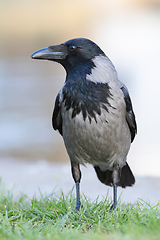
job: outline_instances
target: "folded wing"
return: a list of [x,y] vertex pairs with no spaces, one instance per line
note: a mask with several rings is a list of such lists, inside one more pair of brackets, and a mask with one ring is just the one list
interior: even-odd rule
[[137,126],[135,118],[135,114],[134,114],[131,101],[128,91],[125,87],[121,87],[121,89],[124,95],[124,99],[126,104],[126,118],[131,134],[131,141],[132,143],[134,139],[137,132]]

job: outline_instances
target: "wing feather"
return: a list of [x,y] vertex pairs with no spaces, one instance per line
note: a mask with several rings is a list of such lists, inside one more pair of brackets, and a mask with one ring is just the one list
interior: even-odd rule
[[58,130],[61,135],[63,136],[62,129],[62,122],[61,109],[60,98],[60,94],[58,94],[56,98],[55,105],[53,112],[52,119],[52,125],[54,130]]
[[131,141],[132,143],[134,139],[137,132],[137,126],[135,118],[135,114],[134,114],[131,101],[128,91],[125,87],[121,87],[121,89],[124,95],[124,99],[126,104],[126,118],[131,134]]

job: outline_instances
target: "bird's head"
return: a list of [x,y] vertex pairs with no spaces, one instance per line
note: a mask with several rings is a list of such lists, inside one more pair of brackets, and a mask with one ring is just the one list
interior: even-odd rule
[[50,46],[46,48],[41,49],[33,53],[31,56],[32,59],[37,59],[54,61],[59,63],[65,68],[68,77],[66,79],[72,79],[76,80],[81,79],[85,79],[90,80],[94,82],[105,82],[112,79],[114,80],[117,79],[117,74],[115,69],[112,63],[102,50],[101,50],[99,46],[92,41],[88,39],[82,38],[76,38],[67,41],[59,45]]
[[105,56],[104,52],[100,49],[98,45],[91,41],[91,40],[83,38],[75,38],[77,39],[72,39],[66,42],[59,45],[50,46],[46,48],[41,49],[33,53],[31,56],[32,59],[38,59],[54,61],[62,64],[66,69],[71,67],[75,67],[78,65],[84,64],[84,63],[88,62],[96,57],[96,56],[103,55]]

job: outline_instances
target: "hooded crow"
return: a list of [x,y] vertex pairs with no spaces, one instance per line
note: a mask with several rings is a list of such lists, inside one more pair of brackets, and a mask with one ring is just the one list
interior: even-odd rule
[[66,69],[66,79],[64,84],[57,96],[53,113],[52,122],[54,130],[58,130],[62,136],[71,162],[71,167],[72,175],[76,185],[76,210],[78,211],[81,205],[80,198],[80,183],[81,177],[80,164],[84,165],[87,163],[92,164],[100,181],[106,185],[113,186],[113,203],[110,209],[115,209],[117,205],[117,186],[125,187],[132,186],[135,182],[134,176],[129,166],[126,161],[127,156],[131,143],[134,139],[137,129],[135,118],[130,97],[127,88],[123,83],[119,81],[115,67],[110,60],[100,48],[100,47],[90,40],[83,38],[76,38],[59,45],[51,46],[39,50],[31,55],[31,59],[40,59],[54,61],[59,63]]

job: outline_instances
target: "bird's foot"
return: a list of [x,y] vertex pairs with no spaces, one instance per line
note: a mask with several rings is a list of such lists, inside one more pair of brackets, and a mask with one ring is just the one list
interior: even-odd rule
[[80,204],[82,203],[78,203],[77,205],[76,203],[76,207],[74,211],[70,213],[74,214],[78,213],[80,208],[80,207],[84,207]]
[[81,206],[81,202],[80,201],[76,203],[76,212],[78,212]]
[[111,211],[117,209],[117,204],[113,203],[110,208],[109,211]]

